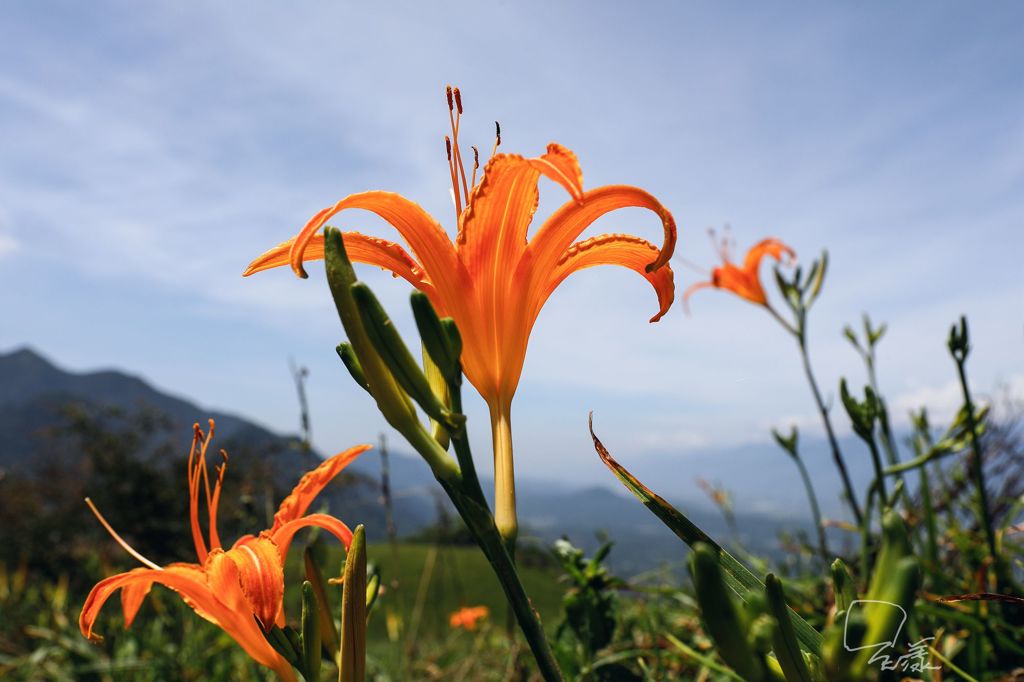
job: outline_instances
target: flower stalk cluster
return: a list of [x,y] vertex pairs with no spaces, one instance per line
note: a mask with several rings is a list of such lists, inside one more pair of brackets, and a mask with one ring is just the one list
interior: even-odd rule
[[[546,680],[561,680],[561,674],[546,638],[539,617],[530,604],[516,569],[510,549],[498,529],[477,477],[462,412],[461,381],[462,338],[452,318],[440,318],[426,297],[420,292],[412,294],[412,305],[423,348],[445,382],[447,392],[436,392],[369,287],[356,279],[340,233],[329,227],[325,235],[325,253],[328,282],[352,349],[341,352],[354,379],[373,396],[388,421],[425,460],[477,541],[498,577],[520,626]],[[439,441],[441,434],[432,434],[411,407],[413,402],[444,428],[444,440],[449,439],[456,456],[454,460]]]

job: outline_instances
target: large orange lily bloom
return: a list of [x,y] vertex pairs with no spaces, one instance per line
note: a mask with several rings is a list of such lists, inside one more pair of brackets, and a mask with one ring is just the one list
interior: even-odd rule
[[[396,243],[354,232],[342,233],[349,259],[385,268],[427,294],[438,313],[454,317],[464,341],[463,360],[465,374],[489,405],[495,449],[496,521],[505,534],[514,533],[514,488],[510,428],[511,403],[522,371],[530,333],[544,303],[563,280],[576,271],[599,265],[621,265],[638,273],[655,288],[660,308],[650,321],[655,322],[667,312],[674,298],[673,272],[668,264],[676,242],[676,226],[670,213],[654,196],[634,186],[614,185],[584,190],[576,155],[560,145],[550,143],[545,154],[535,158],[493,153],[476,183],[477,161],[468,184],[458,144],[459,116],[463,110],[458,90],[448,90],[452,138],[446,139],[458,230],[454,243],[438,222],[417,204],[397,194],[380,191],[354,193],[315,214],[294,238],[275,247],[252,262],[244,275],[288,264],[298,276],[306,277],[302,262],[324,258],[324,237],[318,233],[331,217],[350,208],[373,212],[397,229],[416,259]],[[662,223],[664,240],[661,248],[631,234],[608,234],[576,241],[595,220],[615,209],[637,207],[653,211]],[[539,200],[538,183],[542,175],[562,186],[571,197],[528,239],[528,231]]]
[[[281,503],[271,527],[256,536],[244,535],[228,550],[223,549],[217,531],[217,510],[227,459],[217,468],[217,478],[211,491],[206,464],[206,453],[213,435],[213,420],[205,437],[197,423],[188,462],[191,529],[199,563],[175,563],[165,566],[156,565],[129,546],[92,507],[101,523],[126,550],[146,566],[107,578],[96,585],[87,597],[79,621],[81,633],[89,639],[99,639],[92,629],[103,604],[120,589],[126,629],[130,626],[153,584],[161,584],[177,592],[197,614],[226,631],[257,662],[273,670],[286,682],[293,682],[297,679],[292,668],[265,639],[264,632],[276,625],[283,626],[284,562],[292,537],[299,529],[315,526],[330,532],[348,548],[352,538],[352,531],[340,520],[325,514],[305,514],[310,504],[323,488],[353,460],[371,446],[357,446],[328,459],[303,477],[289,496]],[[204,539],[199,520],[199,499],[201,486],[205,493],[208,514],[209,544]]]
[[795,259],[795,251],[776,238],[766,238],[754,245],[746,254],[742,267],[735,265],[731,259],[731,244],[726,236],[718,246],[722,265],[713,269],[710,280],[694,284],[683,293],[684,306],[692,294],[700,289],[712,287],[730,291],[744,299],[758,305],[769,307],[768,300],[760,280],[760,267],[764,257],[771,257],[779,262],[784,256],[790,259]]

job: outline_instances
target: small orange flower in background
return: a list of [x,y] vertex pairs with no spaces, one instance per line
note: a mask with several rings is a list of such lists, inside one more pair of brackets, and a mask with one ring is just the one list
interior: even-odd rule
[[713,269],[710,280],[692,285],[684,292],[683,301],[685,307],[690,296],[698,290],[711,287],[727,290],[753,303],[768,307],[768,301],[760,279],[760,268],[762,260],[767,256],[780,262],[784,256],[790,261],[795,259],[795,251],[776,238],[767,238],[754,245],[746,254],[742,267],[733,263],[731,258],[732,244],[727,234],[717,245],[723,264]]
[[474,607],[464,607],[451,614],[449,620],[450,627],[454,629],[464,629],[468,631],[476,630],[479,620],[489,618],[489,609],[485,606],[476,606]]
[[[87,499],[96,516],[118,543],[145,566],[103,580],[91,590],[80,616],[80,630],[89,639],[99,639],[92,629],[103,604],[120,588],[126,629],[130,626],[153,584],[161,584],[177,592],[197,614],[226,631],[257,662],[271,669],[288,682],[297,680],[292,667],[267,643],[263,633],[276,625],[283,626],[284,562],[291,540],[299,529],[316,526],[334,534],[347,549],[352,539],[352,531],[340,520],[325,514],[304,514],[312,501],[328,483],[370,445],[357,446],[328,459],[303,477],[290,495],[283,500],[274,518],[273,525],[258,536],[244,535],[228,550],[223,550],[217,530],[217,511],[227,460],[225,452],[212,489],[206,463],[206,454],[213,436],[214,424],[212,419],[205,437],[197,423],[188,462],[191,529],[199,563],[176,563],[161,567],[135,551],[116,533]],[[199,517],[199,500],[202,487],[208,511],[209,545],[203,537]]]
[[[472,175],[469,183],[459,145],[459,130],[462,102],[458,89],[447,89],[452,136],[445,140],[458,230],[454,243],[439,223],[415,203],[395,193],[374,191],[352,194],[315,214],[295,237],[264,253],[250,264],[245,275],[288,264],[298,276],[306,277],[302,262],[324,258],[324,238],[319,232],[331,217],[350,208],[373,212],[394,227],[409,246],[415,258],[396,243],[354,232],[343,232],[343,240],[349,259],[382,267],[426,293],[439,315],[454,317],[464,342],[462,359],[466,376],[489,405],[495,454],[496,521],[505,536],[515,535],[514,479],[511,442],[511,404],[523,367],[530,333],[541,309],[557,286],[574,272],[600,265],[619,265],[637,272],[654,287],[660,308],[650,321],[655,322],[667,312],[674,299],[673,273],[668,264],[676,243],[676,227],[671,213],[649,193],[634,186],[612,185],[583,190],[582,173],[574,152],[553,143],[542,156],[532,158],[496,152],[501,140],[499,128],[493,153],[477,183],[478,153],[474,146]],[[614,210],[629,207],[648,209],[660,219],[665,239],[661,248],[633,235],[615,233],[576,241],[597,219]],[[527,236],[539,199],[538,181],[542,175],[562,186],[570,196],[531,236]]]

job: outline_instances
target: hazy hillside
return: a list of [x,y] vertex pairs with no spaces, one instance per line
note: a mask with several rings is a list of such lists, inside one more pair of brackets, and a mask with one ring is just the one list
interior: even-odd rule
[[[49,431],[60,424],[62,408],[71,403],[93,408],[114,407],[128,411],[149,410],[166,416],[173,424],[173,433],[181,433],[181,454],[185,455],[191,423],[212,417],[217,421],[217,441],[235,457],[258,457],[270,460],[283,484],[290,485],[309,466],[294,436],[276,434],[241,417],[200,407],[188,400],[163,393],[140,378],[114,370],[80,373],[67,372],[28,348],[0,355],[0,432],[4,436],[0,451],[0,469],[31,469],[45,446],[53,447]],[[634,499],[613,485],[578,489],[564,483],[525,478],[517,483],[524,536],[545,543],[564,534],[580,545],[595,547],[599,530],[606,532],[617,543],[611,559],[623,569],[642,569],[664,562],[677,562],[685,555],[677,539]],[[417,457],[392,452],[390,457],[398,533],[411,534],[437,521],[437,486],[427,466]],[[350,467],[356,477],[346,488],[329,492],[331,511],[346,519],[365,523],[372,537],[381,538],[385,527],[379,497],[380,457],[373,449]],[[776,534],[785,523],[770,516],[747,515],[740,506],[738,520],[744,542],[754,551],[777,552]],[[693,503],[681,505],[696,522],[718,537],[728,537],[728,529],[719,514]],[[656,476],[659,483],[693,487],[694,468],[684,474]],[[640,460],[639,469],[648,469],[650,461]],[[484,480],[485,491],[492,484]]]

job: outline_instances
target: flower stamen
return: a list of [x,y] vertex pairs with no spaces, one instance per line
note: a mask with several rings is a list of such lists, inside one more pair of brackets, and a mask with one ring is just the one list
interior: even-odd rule
[[452,185],[451,193],[455,205],[457,218],[462,212],[460,191],[456,175],[455,164],[452,152],[452,142],[450,137],[446,135],[445,138],[446,151]]
[[499,122],[495,120],[495,125],[496,133],[495,142],[494,146],[492,150],[491,157],[492,157],[496,154],[497,150],[501,143],[501,131]]
[[468,204],[469,196],[469,189],[467,185],[465,171],[458,142],[458,137],[461,118],[463,111],[460,91],[457,87],[452,90],[454,98],[455,112],[452,111],[451,104],[449,104],[450,114],[450,120],[452,128],[452,144],[454,152],[455,163],[461,180],[463,194]]
[[479,152],[477,147],[474,145],[471,147],[474,153],[474,161],[472,175],[471,186],[474,187],[476,186],[476,175],[478,170],[480,166],[479,161]]
[[126,552],[146,566],[155,570],[163,570],[163,568],[145,557],[129,545],[112,527],[98,510],[89,497],[85,497],[85,502],[102,525],[112,537]]
[[223,460],[221,464],[216,467],[217,479],[215,483],[211,500],[209,506],[209,530],[210,550],[221,548],[222,544],[217,529],[217,516],[220,496],[222,488],[228,460],[228,455],[225,449],[221,449],[220,452]]

